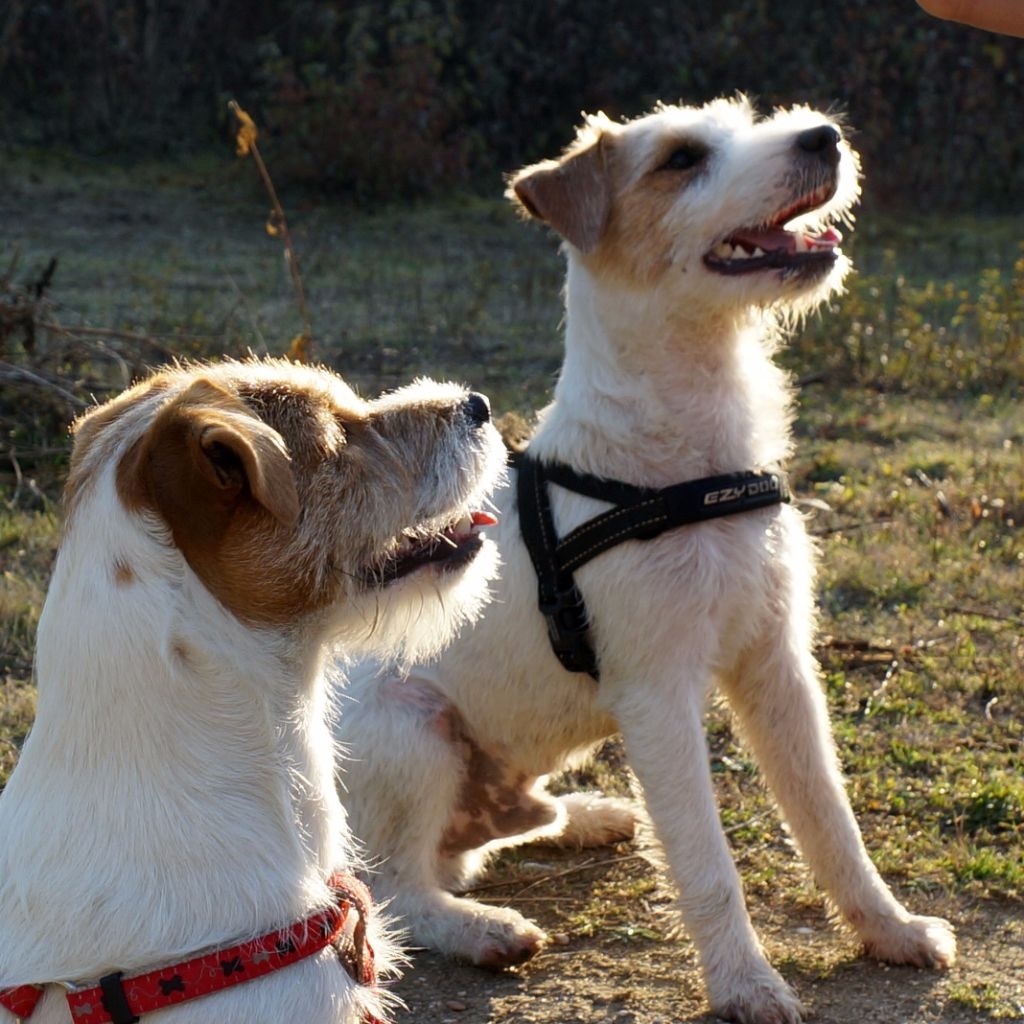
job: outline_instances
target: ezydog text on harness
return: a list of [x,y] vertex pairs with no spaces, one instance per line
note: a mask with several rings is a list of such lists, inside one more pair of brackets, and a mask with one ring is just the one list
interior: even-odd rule
[[[711,476],[655,490],[580,473],[563,464],[542,462],[525,452],[516,452],[510,460],[517,473],[517,499],[521,533],[538,578],[538,605],[546,620],[551,647],[563,668],[600,678],[596,655],[589,638],[590,625],[583,598],[573,576],[575,570],[596,556],[626,540],[650,540],[669,529],[790,501],[790,495],[784,474],[777,471],[748,471]],[[549,482],[586,496],[615,504],[614,508],[593,517],[560,539],[555,529],[548,491]]]

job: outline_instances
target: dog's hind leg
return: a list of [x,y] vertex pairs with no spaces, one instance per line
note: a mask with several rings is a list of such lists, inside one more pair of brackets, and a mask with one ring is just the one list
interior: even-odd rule
[[573,792],[555,798],[565,811],[561,831],[539,840],[546,845],[570,849],[582,849],[609,845],[634,838],[637,821],[636,807],[628,801],[591,792]]
[[[482,847],[495,837],[495,822],[515,832],[556,825],[560,808],[546,793],[534,798],[529,785],[505,786],[499,768],[467,735],[461,716],[429,678],[415,676],[357,681],[348,691],[356,699],[344,708],[337,734],[342,744],[357,745],[358,757],[347,760],[341,782],[351,830],[367,849],[374,871],[370,880],[376,898],[386,901],[413,945],[428,947],[481,966],[498,968],[520,963],[534,955],[544,943],[545,933],[512,909],[487,906],[444,890],[468,886],[487,857]],[[485,814],[473,814],[466,795],[489,793],[497,787],[498,805],[482,801]]]
[[698,949],[711,1005],[718,1016],[745,1024],[799,1024],[802,1009],[795,995],[766,959],[746,911],[740,880],[719,822],[702,720],[706,689],[696,677],[680,680],[674,663],[661,667],[660,678],[649,672],[641,684],[636,680],[617,680],[611,670],[602,670],[602,687],[615,688],[612,706],[622,729],[631,766],[642,786],[647,809],[680,893],[679,908],[683,923]]
[[785,614],[783,620],[767,624],[762,643],[756,644],[731,676],[721,682],[741,728],[814,876],[872,956],[889,962],[944,968],[955,960],[955,936],[948,922],[938,918],[913,916],[897,901],[870,861],[847,796],[828,722],[826,703],[810,648],[809,616]]

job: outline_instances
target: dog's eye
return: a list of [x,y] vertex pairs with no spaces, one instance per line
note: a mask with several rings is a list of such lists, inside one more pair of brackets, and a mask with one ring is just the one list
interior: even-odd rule
[[697,143],[689,143],[680,146],[674,150],[662,166],[663,170],[690,170],[704,160],[708,153],[707,148]]

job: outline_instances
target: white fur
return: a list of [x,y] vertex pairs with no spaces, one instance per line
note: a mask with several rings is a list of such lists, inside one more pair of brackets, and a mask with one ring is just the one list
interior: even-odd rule
[[[330,373],[256,362],[170,373],[172,387],[135,403],[81,458],[85,472],[58,556],[38,632],[36,672],[39,692],[36,721],[0,802],[0,988],[29,983],[90,982],[116,968],[129,974],[186,959],[208,947],[231,945],[301,919],[332,901],[324,879],[358,863],[334,783],[334,745],[329,727],[328,646],[335,640],[398,654],[407,640],[382,641],[377,617],[394,615],[431,652],[479,605],[494,552],[484,552],[470,569],[444,577],[424,570],[378,593],[341,584],[335,605],[286,624],[257,626],[243,622],[214,598],[173,543],[160,518],[127,509],[115,487],[115,467],[164,405],[202,373],[223,382],[282,375],[293,390],[339,388],[340,401],[371,418],[405,402],[461,403],[464,390],[425,384],[373,406],[360,402]],[[255,981],[145,1017],[169,1024],[329,1024],[356,1024],[365,1011],[386,1013],[386,998],[354,983],[331,948]],[[427,509],[456,508],[494,482],[502,454],[495,431],[439,430],[437,443],[411,467]],[[356,498],[337,492],[323,519],[337,521],[341,548],[359,535],[359,519],[345,523]],[[372,916],[368,932],[382,974],[394,973],[398,954],[378,915]],[[31,1024],[63,1024],[71,1020],[61,987],[49,985]],[[115,586],[110,567],[115,556],[135,576],[130,586]],[[299,533],[318,521],[306,508]],[[328,562],[322,541],[306,540]],[[0,1022],[14,1019],[0,1007]]]
[[[492,846],[447,859],[437,846],[468,775],[465,760],[432,726],[429,702],[454,706],[478,745],[501,754],[524,778],[540,780],[619,728],[678,889],[680,914],[699,951],[711,1005],[720,1016],[761,1024],[798,1021],[801,1011],[795,996],[766,960],[749,920],[713,796],[701,715],[714,685],[724,693],[815,876],[836,908],[876,957],[945,967],[955,956],[953,932],[943,920],[913,917],[897,902],[870,862],[845,795],[812,651],[814,552],[799,512],[789,504],[672,530],[648,542],[624,542],[575,573],[590,613],[601,670],[600,684],[562,670],[549,649],[533,570],[520,538],[512,488],[500,492],[501,525],[495,534],[505,565],[493,605],[435,665],[416,668],[405,684],[381,680],[370,667],[353,677],[341,733],[356,758],[347,768],[352,826],[381,864],[375,883],[420,942],[478,963],[512,963],[536,951],[544,936],[519,914],[450,896],[443,888],[465,885]],[[572,214],[560,213],[567,261],[565,359],[553,402],[540,416],[530,452],[605,477],[655,487],[712,474],[783,464],[791,452],[791,388],[773,359],[783,326],[839,288],[849,263],[841,255],[830,274],[813,283],[770,271],[737,278],[711,273],[701,258],[732,231],[766,222],[792,199],[795,133],[827,123],[826,116],[801,107],[760,121],[743,99],[694,108],[666,107],[627,125],[591,117],[563,158],[521,171],[511,185],[533,214],[549,219],[531,200],[549,173],[580,182],[594,196],[572,196]],[[845,218],[858,192],[856,155],[842,142],[836,193],[823,209],[799,218],[805,229]],[[671,194],[657,166],[678,139],[699,140],[711,150],[705,163]],[[561,536],[607,506],[552,486],[554,515]],[[604,824],[611,809],[561,806],[548,831],[580,833],[580,815]],[[601,193],[610,191],[610,213],[602,222]]]

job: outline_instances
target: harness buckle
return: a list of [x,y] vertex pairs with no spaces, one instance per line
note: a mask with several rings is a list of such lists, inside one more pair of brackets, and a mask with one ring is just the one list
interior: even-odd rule
[[585,605],[581,594],[575,583],[571,582],[567,588],[555,590],[551,600],[539,600],[539,609],[548,621],[549,631],[554,639],[567,634],[581,634],[586,632],[588,628]]
[[597,678],[596,659],[588,641],[589,625],[584,598],[575,583],[571,580],[568,586],[548,592],[552,597],[538,600],[539,608],[545,618],[551,647],[561,664],[570,671],[587,673]]

